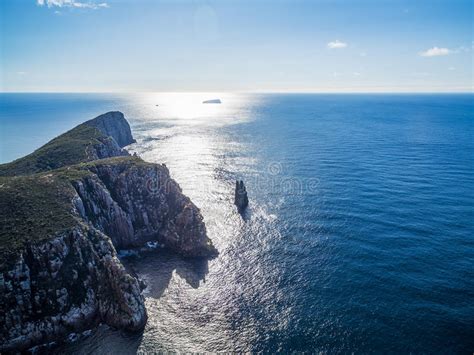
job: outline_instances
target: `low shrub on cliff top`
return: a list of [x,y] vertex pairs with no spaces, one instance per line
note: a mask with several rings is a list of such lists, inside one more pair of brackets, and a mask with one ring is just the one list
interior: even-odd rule
[[95,128],[84,124],[81,124],[73,129],[55,138],[32,153],[24,157],[7,164],[0,165],[0,176],[8,176],[29,174],[51,170],[68,165],[75,164],[89,159],[86,151],[89,146],[100,144],[97,138],[105,137],[102,133]]
[[0,177],[0,270],[6,262],[12,262],[16,260],[14,256],[24,247],[25,243],[33,243],[47,238],[75,225],[75,220],[71,212],[71,201],[74,191],[71,185],[49,173],[42,173],[29,176],[15,177]]

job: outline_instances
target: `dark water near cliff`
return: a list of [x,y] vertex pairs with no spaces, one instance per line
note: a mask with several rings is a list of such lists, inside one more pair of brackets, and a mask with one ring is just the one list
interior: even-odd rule
[[[150,321],[142,335],[128,335],[102,327],[91,336],[62,348],[60,352],[118,354],[154,351],[304,351],[338,353],[392,352],[445,353],[474,351],[474,110],[473,95],[221,95],[217,94],[75,95],[27,95],[0,95],[1,162],[25,154],[66,129],[107,110],[121,110],[127,115],[138,142],[130,148],[148,161],[165,162],[186,193],[202,210],[210,236],[222,254],[211,262],[182,260],[163,251],[154,251],[140,258],[126,260],[147,282],[146,301]],[[245,179],[251,203],[244,220],[236,213],[231,199],[235,178]],[[201,105],[202,99],[222,98],[222,105]]]

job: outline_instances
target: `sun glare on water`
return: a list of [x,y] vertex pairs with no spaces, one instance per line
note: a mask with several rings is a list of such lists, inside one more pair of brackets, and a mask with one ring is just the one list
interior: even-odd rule
[[[243,94],[215,93],[147,93],[134,98],[134,105],[140,106],[140,112],[137,111],[132,123],[137,143],[129,149],[149,162],[166,163],[175,179],[180,183],[184,191],[198,202],[202,201],[203,206],[209,192],[209,186],[216,186],[215,175],[219,168],[218,159],[223,152],[235,149],[242,149],[234,139],[226,134],[225,127],[250,121],[255,118],[251,111],[257,99],[252,96]],[[202,103],[205,101],[219,99],[222,103]]]
[[[156,115],[165,120],[180,120],[180,123],[191,124],[200,124],[204,123],[221,125],[231,123],[233,119],[240,119],[233,115],[237,106],[242,103],[242,98],[237,95],[220,93],[157,93],[155,94],[146,94],[144,98],[146,102],[147,106],[154,107]],[[221,103],[204,103],[204,101],[220,99]]]

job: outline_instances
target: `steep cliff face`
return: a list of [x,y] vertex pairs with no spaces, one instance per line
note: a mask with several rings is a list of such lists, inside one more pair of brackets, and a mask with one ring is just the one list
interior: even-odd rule
[[142,245],[148,241],[156,241],[184,256],[212,256],[218,254],[207,235],[202,216],[198,208],[182,192],[180,187],[170,176],[168,169],[163,165],[147,163],[136,157],[108,159],[88,164],[82,168],[92,173],[79,180],[72,182],[80,199],[76,201],[83,218],[110,237],[117,248],[126,248]]
[[79,223],[76,227],[58,234],[53,239],[27,245],[9,270],[0,274],[0,291],[3,295],[0,299],[0,347],[0,351],[24,350],[34,345],[53,341],[71,332],[79,332],[90,328],[100,322],[123,329],[134,330],[142,328],[146,321],[146,310],[137,280],[126,273],[116,255],[115,250],[108,237],[94,229]]
[[124,117],[123,113],[116,111],[112,111],[97,117],[84,123],[86,125],[93,127],[97,129],[106,136],[112,137],[118,145],[121,148],[131,144],[135,142],[132,136],[131,130],[129,124]]
[[[0,224],[0,352],[23,350],[35,345],[58,340],[68,333],[89,329],[100,322],[122,329],[135,330],[142,328],[146,321],[146,310],[138,281],[126,272],[116,255],[116,248],[128,248],[142,245],[149,241],[155,241],[184,256],[201,257],[213,257],[218,253],[205,233],[206,229],[199,209],[185,196],[164,165],[146,163],[139,158],[130,156],[120,147],[132,140],[129,126],[119,123],[125,120],[121,114],[113,113],[85,123],[57,138],[27,157],[0,167],[0,213],[2,220]],[[68,165],[72,161],[79,164]]]

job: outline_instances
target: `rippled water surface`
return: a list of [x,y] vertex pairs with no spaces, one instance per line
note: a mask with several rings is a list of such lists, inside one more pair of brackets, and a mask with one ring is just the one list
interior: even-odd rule
[[[61,352],[119,354],[153,351],[287,351],[427,353],[473,352],[474,348],[474,116],[473,95],[237,95],[209,94],[62,95],[0,95],[1,162],[23,155],[75,124],[109,110],[122,110],[130,121],[137,143],[129,147],[147,161],[165,163],[182,188],[201,210],[210,236],[221,254],[213,261],[184,260],[161,250],[123,261],[149,284],[145,292],[149,321],[143,334],[131,335],[101,327],[90,336],[61,348]],[[232,205],[234,183],[236,178],[245,180],[250,198],[250,207],[242,218]],[[220,98],[224,103],[203,105],[202,100]]]

